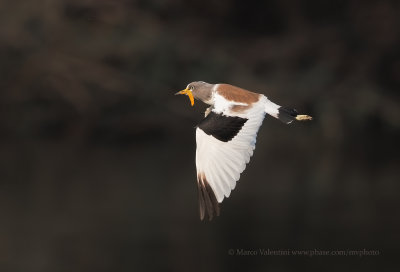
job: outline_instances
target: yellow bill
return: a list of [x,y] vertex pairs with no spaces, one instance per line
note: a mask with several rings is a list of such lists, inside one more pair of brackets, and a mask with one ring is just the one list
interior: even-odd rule
[[192,107],[194,104],[194,98],[191,90],[187,89],[185,89],[181,91],[176,93],[175,95],[184,94],[188,96],[190,100],[191,104]]

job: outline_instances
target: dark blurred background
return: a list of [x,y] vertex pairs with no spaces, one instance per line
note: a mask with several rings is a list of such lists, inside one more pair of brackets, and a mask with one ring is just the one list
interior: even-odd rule
[[[399,1],[322,1],[318,0],[228,1],[137,0],[133,1],[79,0],[25,1],[1,0],[0,9],[0,271],[279,271],[319,269],[337,271],[349,266],[353,270],[376,271],[395,270],[400,251],[400,178],[399,165],[400,109],[399,105],[400,69]],[[223,203],[221,216],[210,222],[199,222],[195,167],[195,126],[202,118],[205,106],[198,102],[192,109],[187,98],[172,95],[196,79],[218,84],[224,82],[266,94],[273,101],[313,116],[313,122],[285,125],[267,116],[259,133],[255,154],[230,198]],[[358,257],[229,256],[228,249],[260,249],[379,250],[380,256]]]

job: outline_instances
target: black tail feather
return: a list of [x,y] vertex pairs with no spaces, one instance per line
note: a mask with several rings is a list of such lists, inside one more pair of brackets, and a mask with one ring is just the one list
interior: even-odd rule
[[277,110],[279,111],[278,115],[278,119],[283,122],[287,124],[290,123],[294,120],[295,120],[298,113],[296,109],[292,109],[284,107],[281,107]]

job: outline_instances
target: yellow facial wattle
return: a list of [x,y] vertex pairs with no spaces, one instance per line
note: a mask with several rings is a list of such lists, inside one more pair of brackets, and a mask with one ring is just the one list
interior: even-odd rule
[[194,98],[191,90],[189,89],[185,89],[175,94],[184,94],[188,96],[190,100],[191,104],[192,107],[194,104]]

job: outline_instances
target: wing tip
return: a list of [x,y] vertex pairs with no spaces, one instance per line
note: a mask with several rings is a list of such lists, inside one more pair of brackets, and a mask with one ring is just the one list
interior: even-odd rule
[[210,222],[213,219],[214,215],[219,217],[220,213],[220,209],[219,204],[213,191],[211,187],[208,182],[204,173],[198,173],[197,178],[199,205],[199,207],[200,219],[202,222],[207,214]]

